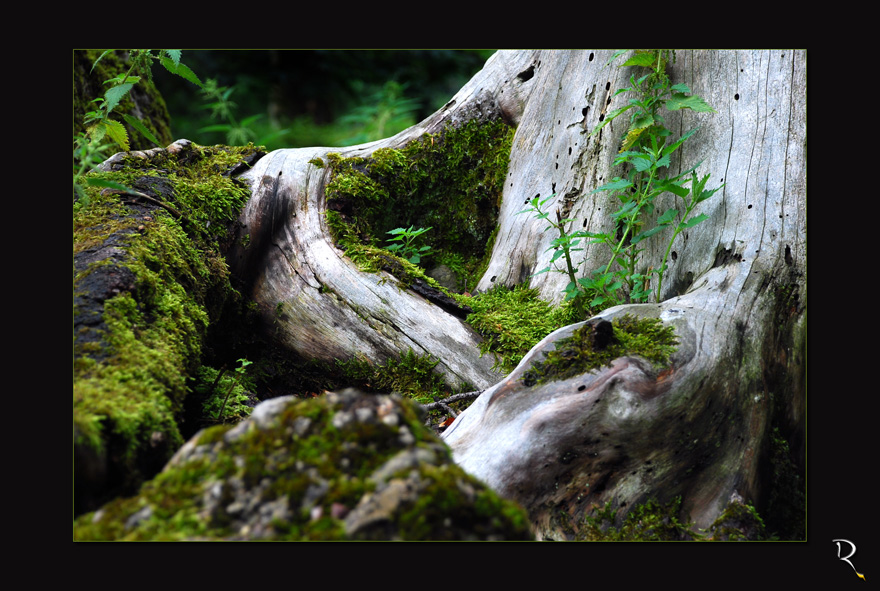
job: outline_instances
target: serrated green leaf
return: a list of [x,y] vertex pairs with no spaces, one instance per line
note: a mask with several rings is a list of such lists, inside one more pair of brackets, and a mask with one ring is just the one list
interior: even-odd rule
[[618,177],[610,183],[601,186],[591,192],[591,194],[603,191],[614,190],[622,190],[633,186],[633,183],[626,179],[622,179]]
[[107,119],[102,125],[105,127],[106,134],[125,151],[129,151],[128,135],[123,125],[116,121]]
[[161,51],[169,57],[175,64],[179,64],[181,56],[182,50],[172,50],[166,49]]
[[679,226],[680,229],[684,229],[692,227],[698,224],[707,219],[709,216],[701,213],[701,214],[683,222]]
[[649,114],[643,114],[633,118],[631,125],[631,129],[639,129],[648,127],[654,124],[654,118]]
[[695,203],[702,202],[710,197],[716,192],[722,188],[727,184],[723,182],[723,184],[716,188],[711,190],[701,192],[698,198],[696,198]]
[[[686,133],[676,141],[663,149],[662,151],[664,155],[670,155],[688,139],[699,130],[699,127],[695,127]],[[687,173],[682,173],[677,178]]]
[[690,93],[691,91],[687,85],[683,83],[679,83],[672,86],[670,90],[676,93]]
[[159,140],[153,135],[151,131],[142,124],[140,120],[127,114],[123,114],[123,118],[147,139],[157,146],[161,146]]
[[114,109],[135,84],[126,83],[111,88],[107,90],[104,96],[105,98],[105,108],[108,113]]
[[617,219],[621,217],[625,216],[631,212],[638,204],[634,200],[626,203],[617,211],[609,215],[614,219]]
[[634,168],[639,172],[643,172],[650,169],[654,164],[649,157],[645,155],[641,155],[641,157],[636,158],[632,158],[631,162]]
[[637,51],[634,55],[623,63],[624,66],[643,66],[650,67],[654,65],[654,60],[656,57],[653,51],[646,52],[644,51]]
[[609,123],[622,113],[632,108],[634,105],[627,105],[612,112],[606,115],[602,122],[591,131],[591,135],[597,133]]
[[682,198],[686,197],[691,191],[687,188],[680,185],[673,180],[668,179],[664,179],[657,182],[654,186],[658,194],[668,191]]
[[203,88],[204,84],[199,79],[192,70],[182,63],[176,63],[170,58],[164,56],[160,58],[160,62],[168,71],[177,75]]
[[663,225],[667,224],[673,220],[677,217],[679,213],[677,209],[671,208],[664,212],[657,220],[657,224]]
[[696,112],[716,112],[702,98],[694,95],[689,96],[678,93],[674,93],[671,98],[666,100],[666,108],[671,111],[683,109],[690,109]]
[[98,143],[103,139],[106,134],[107,129],[103,122],[87,127],[86,132],[92,142]]
[[667,228],[665,225],[659,225],[640,233],[631,239],[631,244],[636,244],[645,239]]

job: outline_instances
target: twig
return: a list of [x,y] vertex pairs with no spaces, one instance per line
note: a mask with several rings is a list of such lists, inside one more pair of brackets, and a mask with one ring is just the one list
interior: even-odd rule
[[447,412],[451,417],[455,418],[459,415],[453,409],[446,404],[442,402],[439,402],[440,408],[441,408]]
[[237,383],[238,382],[234,380],[227,392],[220,409],[217,416],[216,420],[220,421],[227,402],[230,395]]
[[456,394],[435,402],[424,405],[425,409],[431,410],[439,408],[449,411],[447,404],[450,403],[462,400],[473,399],[477,398],[485,390],[480,390],[469,392]]

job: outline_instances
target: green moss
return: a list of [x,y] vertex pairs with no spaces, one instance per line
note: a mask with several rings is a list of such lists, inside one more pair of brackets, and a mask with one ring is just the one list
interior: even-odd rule
[[594,511],[591,515],[586,516],[584,525],[578,534],[578,539],[588,541],[676,541],[700,539],[700,535],[694,531],[692,523],[682,523],[679,519],[681,504],[681,497],[677,497],[665,505],[651,499],[635,507],[621,519],[617,519],[617,511],[612,508],[611,502],[606,503],[605,507]]
[[754,541],[765,539],[765,524],[753,506],[736,501],[731,501],[725,509],[712,524],[709,528],[711,535],[708,539],[715,541],[743,541],[747,540]]
[[567,304],[555,306],[539,298],[537,290],[529,289],[525,284],[512,288],[500,286],[476,296],[461,296],[456,298],[474,311],[467,318],[467,322],[477,330],[484,339],[480,346],[481,354],[492,353],[497,359],[495,367],[505,372],[511,372],[522,358],[542,339],[555,330],[576,321],[573,308]]
[[[253,146],[238,149],[191,147],[177,154],[162,153],[150,159],[127,158],[123,170],[90,174],[138,189],[183,214],[178,218],[163,208],[150,207],[150,203],[84,186],[89,193],[88,203],[74,208],[74,422],[78,435],[77,444],[91,447],[98,456],[108,457],[113,480],[127,492],[160,467],[182,440],[177,423],[188,391],[187,377],[197,373],[209,324],[218,318],[224,306],[237,295],[231,287],[221,245],[231,239],[231,227],[250,193],[244,184],[221,174],[257,151]],[[111,297],[101,300],[109,289]]]
[[[453,465],[448,449],[422,425],[416,408],[405,400],[388,407],[388,401],[363,394],[345,394],[291,402],[268,424],[249,424],[232,435],[229,427],[214,427],[200,434],[195,448],[142,487],[136,497],[114,500],[98,512],[80,516],[73,525],[76,540],[147,540],[260,538],[287,540],[346,540],[344,518],[338,508],[354,509],[365,495],[376,490],[376,472],[398,454],[422,448],[439,463],[403,467],[388,478],[404,478],[420,487],[414,507],[404,502],[401,514],[393,516],[392,528],[406,539],[443,539],[449,533],[443,517],[453,516],[459,529],[481,536],[483,524],[488,524],[487,535],[507,534],[520,540],[529,535],[524,511],[494,494]],[[260,534],[248,529],[256,522],[265,522],[263,508],[275,506],[279,513]],[[250,500],[258,497],[260,506],[248,508]]]
[[653,499],[638,505],[620,518],[610,501],[602,508],[594,508],[591,514],[585,517],[584,525],[576,531],[576,539],[587,541],[740,541],[746,540],[755,541],[766,539],[763,520],[753,506],[733,499],[707,530],[699,530],[690,522],[682,522],[680,518],[682,498],[677,497],[665,505]]
[[448,127],[438,134],[426,134],[401,149],[384,148],[375,151],[370,158],[345,158],[330,153],[327,158],[332,175],[326,189],[328,203],[327,220],[334,238],[364,270],[372,270],[366,260],[377,254],[369,248],[382,246],[390,230],[401,227],[432,227],[430,243],[435,253],[458,254],[465,262],[459,267],[476,269],[487,254],[487,247],[494,232],[509,158],[513,130],[501,121],[471,121],[458,128]]
[[422,356],[409,349],[400,356],[400,360],[390,359],[383,364],[374,364],[363,358],[354,358],[347,360],[337,360],[336,365],[350,381],[349,386],[358,386],[370,391],[386,393],[393,392],[399,393],[423,403],[431,402],[435,396],[446,396],[448,389],[442,378],[435,370],[439,360],[430,356]]
[[494,535],[504,539],[521,539],[522,532],[528,531],[528,516],[525,510],[518,506],[503,500],[488,489],[477,490],[471,486],[462,486],[461,474],[456,466],[447,464],[440,466],[425,465],[420,467],[419,474],[422,479],[429,482],[412,505],[402,512],[399,518],[400,535],[401,539],[445,541],[457,539],[457,535],[462,529],[470,531],[475,539],[486,539]]
[[658,318],[640,318],[630,315],[625,315],[612,321],[613,336],[607,342],[597,347],[596,323],[589,323],[576,330],[570,337],[558,340],[555,344],[555,350],[548,353],[545,359],[524,373],[522,378],[527,387],[553,380],[563,380],[609,364],[619,357],[636,355],[645,358],[656,366],[663,367],[669,363],[669,359],[677,344],[674,328],[665,326]]

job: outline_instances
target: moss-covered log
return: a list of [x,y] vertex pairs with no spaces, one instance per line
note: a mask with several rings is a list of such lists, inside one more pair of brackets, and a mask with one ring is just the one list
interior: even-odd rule
[[489,68],[475,78],[439,111],[416,126],[388,139],[346,149],[312,148],[274,151],[242,177],[252,184],[253,195],[242,216],[242,237],[229,257],[233,272],[245,278],[267,328],[279,343],[305,358],[326,360],[364,358],[379,364],[411,351],[438,361],[436,370],[452,388],[486,388],[500,377],[494,356],[479,354],[483,339],[465,320],[469,311],[419,268],[381,248],[394,228],[424,227],[432,229],[424,238],[435,250],[437,259],[477,273],[490,251],[507,174],[513,123],[497,88],[517,84],[500,78],[509,73]]
[[77,514],[119,494],[132,494],[145,479],[157,473],[183,442],[180,426],[189,383],[201,364],[203,344],[210,324],[217,321],[225,305],[236,298],[224,256],[238,213],[250,194],[245,184],[223,174],[261,155],[252,146],[236,149],[199,147],[183,140],[159,151],[119,154],[104,164],[105,171],[93,173],[131,188],[130,193],[83,186],[86,196],[74,206],[74,358],[73,405],[75,467],[74,504]]

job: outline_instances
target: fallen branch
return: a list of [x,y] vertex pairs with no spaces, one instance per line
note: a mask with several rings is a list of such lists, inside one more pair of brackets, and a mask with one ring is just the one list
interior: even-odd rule
[[[439,408],[449,411],[448,404],[454,402],[471,399],[476,399],[484,390],[478,390],[469,392],[456,394],[440,400],[435,400],[435,402],[424,405],[427,410],[433,410]],[[452,413],[454,417],[456,415]]]

